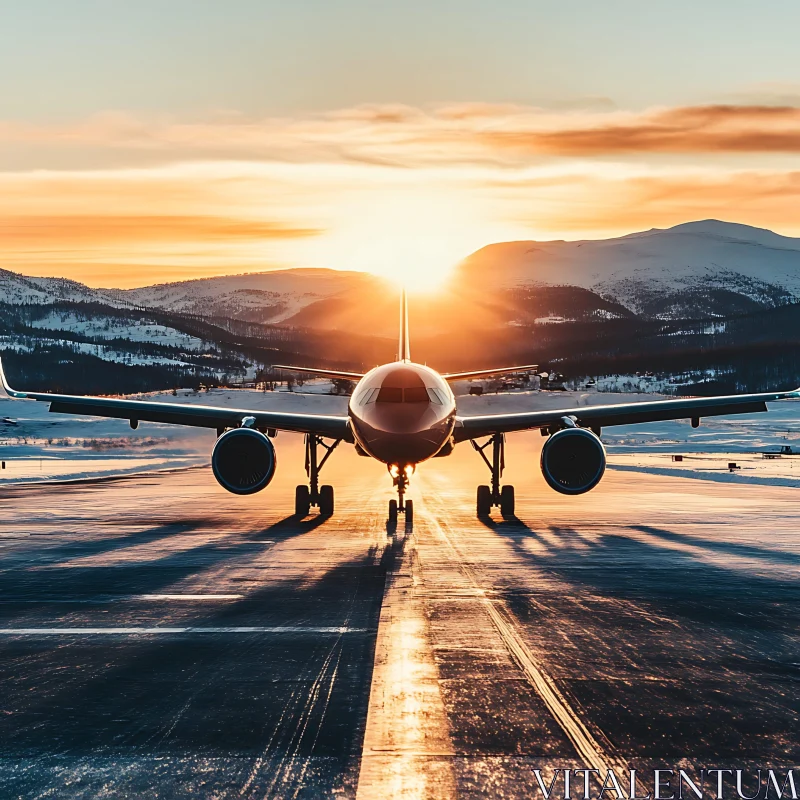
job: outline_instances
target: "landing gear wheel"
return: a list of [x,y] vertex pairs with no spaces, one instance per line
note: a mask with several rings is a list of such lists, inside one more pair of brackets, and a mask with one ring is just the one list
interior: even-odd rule
[[491,492],[489,486],[485,485],[480,485],[477,489],[477,515],[480,517],[485,517],[490,515],[491,507]]
[[388,520],[391,525],[396,525],[398,517],[398,505],[397,500],[393,499],[389,501],[389,507]]
[[405,500],[405,522],[406,528],[411,528],[413,525],[414,514],[413,501],[411,500]]
[[515,491],[513,485],[506,485],[501,488],[500,507],[501,513],[504,518],[512,518],[515,514]]
[[[298,486],[296,490],[296,514],[301,517],[307,516],[312,504],[320,509],[320,516],[327,517],[334,513],[334,491],[332,486],[328,485],[319,486],[319,475],[322,468],[332,453],[342,440],[337,438],[330,446],[324,442],[321,436],[314,434],[305,434],[305,467],[309,480],[309,486]],[[320,447],[326,452],[320,460],[317,452]]]
[[[505,433],[494,433],[484,444],[478,444],[475,440],[471,441],[473,447],[479,454],[491,473],[491,486],[479,485],[477,492],[477,517],[489,517],[492,507],[499,505],[504,517],[514,515],[514,492],[513,487],[504,487],[501,491],[500,482],[505,466]],[[491,459],[486,455],[486,451],[491,445]]]
[[295,515],[300,518],[308,516],[310,509],[310,491],[308,486],[304,485],[297,485],[295,493]]
[[334,511],[334,488],[330,485],[323,485],[320,487],[319,498],[319,504],[320,514],[327,517],[333,515]]

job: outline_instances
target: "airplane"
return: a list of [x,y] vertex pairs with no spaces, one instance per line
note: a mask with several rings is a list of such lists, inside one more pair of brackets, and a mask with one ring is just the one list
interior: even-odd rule
[[506,433],[538,429],[547,439],[541,451],[540,466],[547,485],[564,495],[578,495],[592,490],[603,478],[607,454],[600,438],[603,427],[689,418],[695,428],[703,417],[767,411],[766,402],[800,398],[800,388],[792,391],[667,400],[473,416],[460,416],[450,383],[460,380],[536,370],[536,365],[506,367],[442,374],[410,359],[407,295],[401,292],[398,359],[379,366],[364,374],[319,368],[278,365],[274,367],[319,376],[357,380],[346,415],[325,415],[213,407],[196,405],[18,391],[10,388],[0,361],[0,383],[11,398],[49,402],[51,412],[127,419],[134,430],[141,421],[213,428],[218,434],[211,456],[212,473],[223,488],[237,495],[252,495],[266,488],[274,476],[278,459],[272,440],[280,430],[305,434],[306,471],[310,482],[295,487],[295,514],[305,518],[315,506],[323,517],[334,514],[334,487],[318,484],[321,470],[336,447],[343,442],[354,445],[360,455],[371,457],[386,465],[398,495],[389,502],[389,523],[395,525],[402,513],[407,527],[413,524],[413,500],[404,498],[416,466],[432,458],[450,456],[459,443],[469,441],[490,469],[490,483],[477,487],[476,512],[484,518],[496,507],[504,518],[515,517],[515,491],[513,485],[502,485]]

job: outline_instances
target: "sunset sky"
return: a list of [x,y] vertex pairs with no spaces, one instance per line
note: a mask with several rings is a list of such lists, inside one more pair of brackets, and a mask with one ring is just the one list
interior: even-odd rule
[[0,7],[0,269],[73,278],[98,286],[134,286],[180,279],[298,265],[370,270],[387,276],[407,271],[413,283],[433,281],[476,248],[499,240],[603,237],[709,217],[753,224],[800,237],[800,4],[796,0],[673,2],[658,0],[548,0],[376,2],[208,0],[28,0]]

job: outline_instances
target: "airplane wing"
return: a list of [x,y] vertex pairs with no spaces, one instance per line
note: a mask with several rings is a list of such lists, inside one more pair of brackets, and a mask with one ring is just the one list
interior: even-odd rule
[[353,442],[348,417],[228,408],[178,403],[144,401],[17,391],[9,386],[0,361],[0,382],[10,398],[31,399],[50,403],[50,412],[128,419],[132,425],[141,421],[165,423],[219,429],[239,427],[245,418],[252,417],[255,421],[250,421],[251,427],[313,434]]
[[539,428],[546,432],[554,432],[560,428],[575,425],[599,431],[602,427],[679,419],[690,419],[696,421],[703,417],[767,411],[766,402],[800,398],[800,388],[793,391],[657,401],[615,404],[551,410],[476,416],[458,416],[454,435],[456,442],[479,438],[488,435]]
[[538,365],[524,365],[520,366],[504,367],[456,373],[451,373],[443,374],[442,377],[448,381],[454,381],[482,377],[486,377],[519,372],[526,372],[538,370]]
[[304,367],[281,365],[273,365],[271,368],[293,372],[299,372],[306,373],[323,377],[340,378],[357,381],[365,376],[363,374],[343,371]]
[[[494,376],[512,373],[533,371],[537,369],[539,365],[524,365],[522,366],[503,367],[463,372],[442,374],[443,378],[448,381],[455,381],[473,378]],[[365,374],[318,368],[282,365],[273,365],[272,368],[281,370],[306,373],[323,377],[342,378],[357,381],[364,377]]]

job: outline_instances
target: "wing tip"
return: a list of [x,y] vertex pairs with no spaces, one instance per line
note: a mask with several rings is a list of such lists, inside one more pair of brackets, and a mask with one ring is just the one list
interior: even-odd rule
[[2,357],[0,357],[0,383],[3,389],[6,393],[9,396],[16,399],[23,399],[28,397],[26,393],[17,391],[11,388],[5,374],[2,362]]

